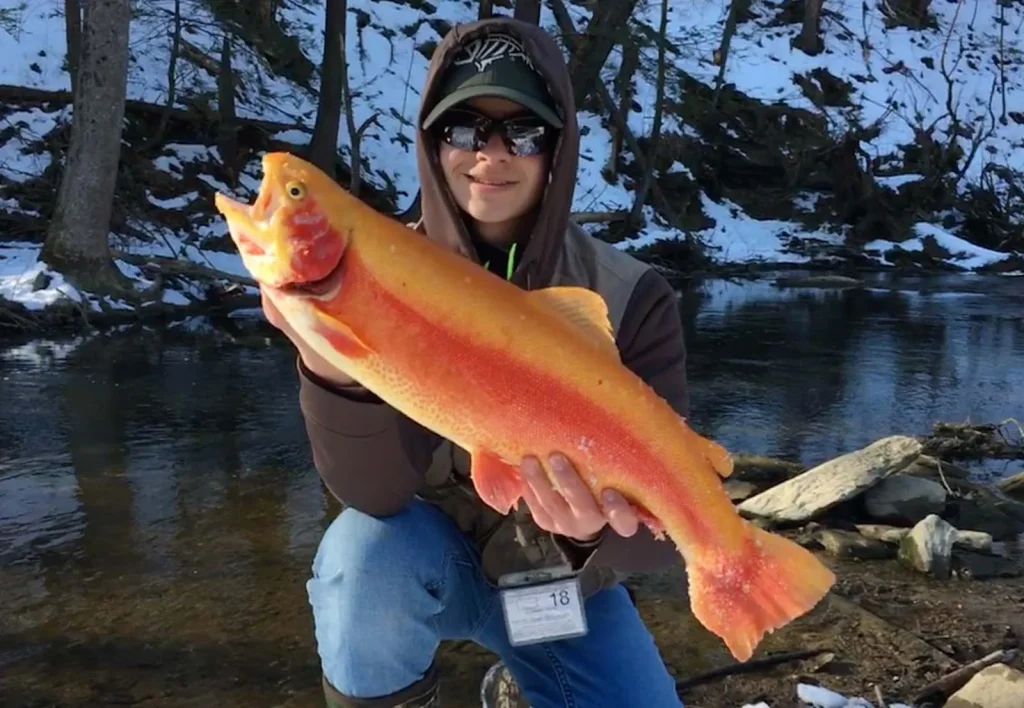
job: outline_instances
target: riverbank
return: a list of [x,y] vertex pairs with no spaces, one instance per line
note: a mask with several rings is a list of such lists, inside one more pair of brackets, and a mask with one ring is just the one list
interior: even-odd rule
[[[182,243],[115,252],[115,264],[133,284],[138,297],[133,301],[94,296],[79,290],[39,259],[40,245],[23,242],[5,242],[0,238],[0,335],[78,333],[138,324],[161,326],[199,316],[225,318],[241,311],[245,317],[260,306],[259,290],[234,251],[202,249]],[[745,262],[713,262],[697,270],[679,271],[666,264],[666,259],[646,254],[639,257],[655,264],[673,284],[682,285],[685,281],[722,278],[769,279],[778,286],[822,289],[878,287],[873,276],[892,274],[923,278],[940,278],[961,273],[1001,275],[1012,282],[1024,281],[1024,260],[1019,264],[1012,257],[977,247],[945,233],[946,257],[914,261],[894,257],[890,251],[872,256],[866,255],[837,264],[834,259],[761,260]],[[894,247],[902,253],[916,252],[905,243]]]
[[[937,424],[930,437],[893,436],[810,468],[787,461],[754,456],[737,456],[737,469],[725,485],[743,514],[813,550],[839,577],[830,595],[808,614],[765,638],[750,665],[737,665],[719,639],[700,626],[690,613],[684,574],[679,570],[627,580],[636,595],[639,610],[652,632],[689,708],[817,708],[939,707],[987,664],[964,668],[1004,649],[997,658],[1017,670],[1023,670],[1024,602],[1024,475],[992,485],[977,483],[958,462],[994,454],[1024,459],[1024,432],[1008,421],[1003,427]],[[473,688],[495,657],[466,642],[445,647],[440,668],[447,680],[445,697],[458,706],[475,706]],[[1023,688],[994,680],[996,696]],[[861,703],[840,702],[839,696],[863,699]],[[941,681],[959,670],[955,681]]]

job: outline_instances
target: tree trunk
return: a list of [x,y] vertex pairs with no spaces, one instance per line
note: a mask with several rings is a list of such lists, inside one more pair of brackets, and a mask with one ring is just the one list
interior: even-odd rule
[[572,80],[576,108],[581,108],[585,99],[595,87],[600,77],[600,72],[614,46],[629,35],[628,21],[638,0],[597,0],[590,20],[584,33],[577,36],[569,63],[569,69]]
[[802,28],[800,34],[793,42],[793,46],[812,56],[820,53],[825,47],[820,35],[820,18],[823,0],[804,0],[804,16]]
[[65,18],[67,53],[67,62],[72,96],[74,96],[78,83],[78,73],[80,64],[81,46],[81,9],[79,0],[65,0]]
[[321,75],[319,105],[310,147],[310,161],[330,176],[336,177],[337,147],[342,104],[342,82],[345,58],[343,51],[342,33],[346,31],[346,0],[326,0],[324,50]]
[[660,141],[665,89],[666,59],[668,0],[662,0],[661,13],[658,39],[659,47],[656,86],[655,109],[651,134],[650,148],[648,152],[651,158],[643,175],[642,181],[639,188],[635,194],[634,204],[629,219],[630,226],[638,226],[643,223],[643,207],[654,178],[657,162],[658,146]]
[[112,262],[109,243],[109,229],[121,150],[121,140],[125,107],[131,0],[89,0],[84,8],[78,91],[74,104],[70,141],[58,194],[57,203],[41,256],[46,263],[65,274],[72,283],[86,290],[97,292],[119,292],[124,280]]
[[[619,97],[619,109],[623,115],[628,115],[633,99],[632,79],[639,65],[639,44],[630,37],[626,37],[622,45],[622,58],[615,82],[615,89]],[[611,146],[608,162],[605,168],[607,177],[614,180],[618,173],[618,162],[622,150],[623,140],[622,132],[616,122],[612,121],[609,127]]]
[[238,154],[237,139],[238,127],[235,106],[235,83],[232,62],[231,47],[229,37],[225,36],[222,40],[222,46],[219,69],[217,77],[218,95],[218,108],[221,119],[218,124],[217,144],[228,181],[233,188],[237,186],[238,170]]
[[540,0],[515,0],[514,5],[514,18],[538,26],[540,22],[541,4]]
[[478,11],[478,19],[487,19],[493,16],[493,0],[480,0]]

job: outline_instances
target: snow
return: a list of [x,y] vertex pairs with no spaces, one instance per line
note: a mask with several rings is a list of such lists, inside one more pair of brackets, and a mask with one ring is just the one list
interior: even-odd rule
[[38,247],[31,244],[16,244],[12,245],[0,244],[0,298],[20,303],[30,310],[38,310],[62,300],[81,302],[82,298],[79,292],[67,283],[60,274],[50,269],[38,259]]
[[[800,22],[777,23],[783,2],[754,0],[750,19],[740,24],[731,44],[723,80],[751,96],[823,113],[835,136],[856,125],[879,124],[878,136],[860,145],[872,157],[899,155],[899,146],[912,141],[915,126],[935,126],[940,143],[950,129],[944,68],[952,78],[952,102],[963,128],[976,128],[986,138],[965,172],[961,187],[976,181],[990,159],[1006,165],[1024,165],[1024,100],[1021,41],[1024,6],[965,0],[931,3],[937,28],[886,27],[881,3],[829,2],[822,20],[824,52],[812,57],[790,47]],[[364,178],[378,188],[395,190],[399,210],[409,206],[418,186],[412,133],[430,48],[445,26],[475,19],[477,4],[458,0],[406,4],[387,0],[349,0],[347,54],[356,125],[372,120],[363,136]],[[114,244],[127,251],[186,258],[237,275],[246,274],[236,254],[197,248],[196,242],[225,235],[225,226],[210,204],[213,191],[234,192],[235,197],[253,200],[260,181],[258,158],[244,166],[236,191],[219,181],[207,166],[221,161],[216,147],[182,142],[167,145],[153,165],[175,178],[195,173],[204,184],[199,190],[147,195],[153,208],[188,214],[188,227],[176,230],[149,222],[130,225],[151,235],[150,243]],[[701,191],[700,206],[715,224],[693,235],[707,244],[712,258],[725,263],[805,263],[809,257],[788,247],[794,237],[839,246],[845,237],[841,230],[813,230],[789,221],[755,218],[727,199],[716,201]],[[66,48],[62,0],[37,0],[14,7],[13,31],[0,29],[0,83],[53,91],[68,90],[71,82],[63,66]],[[236,107],[237,114],[282,124],[276,137],[300,147],[308,143],[316,114],[318,78],[315,72],[307,85],[276,74],[248,45],[230,34],[233,64],[238,76]],[[720,68],[712,61],[729,8],[728,0],[697,0],[669,5],[669,100],[684,102],[682,73],[713,87]],[[33,204],[22,205],[5,194],[5,183],[22,183],[47,169],[51,155],[34,144],[70,117],[64,108],[0,112],[0,210],[38,216]],[[162,105],[168,95],[167,74],[174,0],[145,0],[132,20],[128,97]],[[611,143],[605,117],[580,110],[581,155],[574,211],[629,210],[633,201],[632,185],[624,176],[611,183],[601,174]],[[912,239],[897,245],[877,240],[868,245],[882,264],[891,249],[921,250],[927,238],[954,253],[950,261],[969,271],[999,261],[1005,256],[974,246],[934,224],[920,222]],[[34,305],[76,295],[56,275],[48,288],[32,290],[33,280],[47,269],[32,263],[31,249],[19,248],[17,259],[0,265],[0,293]],[[314,68],[323,60],[323,3],[318,0],[282,1],[277,18]],[[184,39],[216,61],[225,34],[206,0],[181,0]],[[629,126],[640,136],[649,132],[654,113],[657,49],[645,45],[634,81],[636,108],[628,113]],[[216,107],[216,79],[189,61],[178,58],[176,106],[191,110],[195,99]],[[815,70],[824,70],[850,85],[849,105],[815,106],[793,80],[799,75],[820,86]],[[618,244],[633,249],[682,236],[647,208],[648,226],[638,237]],[[654,33],[659,22],[660,2],[640,2],[631,23]],[[919,174],[888,174],[877,180],[893,190],[921,179]],[[699,138],[695,130],[666,113],[663,130]],[[591,15],[586,6],[566,4],[574,23],[582,30]],[[621,57],[616,48],[601,72],[611,88]],[[561,33],[549,8],[542,8],[541,24],[558,37]],[[347,157],[350,138],[343,120],[338,146]],[[999,56],[1005,57],[1005,95],[1000,89]],[[167,302],[187,302],[184,294],[170,292]],[[971,152],[971,139],[956,135],[965,151]],[[678,161],[670,171],[687,171]]]
[[[891,249],[909,251],[922,251],[925,247],[925,240],[930,240],[951,254],[949,261],[967,270],[974,270],[1002,261],[1007,255],[972,244],[931,224],[925,223],[918,223],[913,226],[916,237],[898,244],[883,240],[870,241],[863,247],[867,250],[887,251]],[[889,258],[883,256],[886,262],[892,262]]]

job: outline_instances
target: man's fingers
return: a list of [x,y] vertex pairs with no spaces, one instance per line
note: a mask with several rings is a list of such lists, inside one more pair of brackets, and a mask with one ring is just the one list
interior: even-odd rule
[[535,457],[529,456],[522,461],[521,469],[527,484],[541,508],[545,510],[552,521],[558,524],[572,520],[572,513],[565,500],[553,487],[539,461]]
[[529,483],[523,487],[523,498],[529,509],[534,522],[541,528],[550,532],[557,532],[557,528],[547,511],[538,499]]
[[620,535],[626,537],[632,536],[637,532],[639,525],[639,520],[636,513],[623,496],[614,490],[605,490],[602,494],[601,500],[604,513],[608,520],[609,525]]
[[567,503],[570,511],[578,519],[593,523],[603,514],[595,499],[593,494],[583,481],[580,475],[570,461],[561,455],[553,455],[550,459],[553,475],[559,491]]

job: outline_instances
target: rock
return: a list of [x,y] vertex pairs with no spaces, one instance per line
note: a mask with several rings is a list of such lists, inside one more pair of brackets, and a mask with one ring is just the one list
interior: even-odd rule
[[977,673],[944,704],[943,708],[1021,708],[1024,704],[1024,673],[1011,667],[1004,663],[998,663],[988,667]]
[[950,500],[943,515],[949,522],[960,528],[987,532],[997,541],[1016,538],[1019,534],[1024,533],[1024,504],[1002,497],[998,493],[988,489],[979,488],[971,491],[969,497]]
[[851,558],[866,560],[893,558],[897,552],[895,546],[879,540],[868,538],[854,532],[832,529],[827,529],[820,532],[818,537],[820,542],[827,552],[836,557]]
[[930,479],[897,474],[882,480],[864,493],[865,510],[873,518],[889,522],[914,524],[931,514],[940,514],[946,506],[947,492],[943,485]]
[[[859,533],[866,538],[884,542],[890,544],[899,545],[905,536],[909,534],[912,529],[894,526],[875,524],[857,524],[856,528]],[[986,552],[991,551],[993,542],[992,536],[984,532],[957,529],[957,535],[953,546],[977,551]]]
[[1008,496],[1024,501],[1024,472],[1021,472],[1008,478],[1001,480],[997,485],[1000,490]]
[[992,536],[985,532],[969,530],[958,530],[955,546],[983,552],[991,551],[993,542]]
[[981,580],[993,578],[1006,578],[1019,577],[1024,574],[1024,570],[1018,562],[1006,557],[963,550],[954,550],[951,559],[951,574],[959,578],[966,579]]
[[943,579],[948,578],[951,572],[951,556],[953,545],[957,536],[957,529],[933,513],[914,526],[910,532],[900,543],[898,554],[899,560],[912,569]]
[[904,475],[940,479],[966,479],[970,476],[968,471],[959,466],[947,461],[941,461],[931,455],[923,454],[900,472]]
[[799,276],[780,276],[773,283],[774,287],[785,288],[807,288],[840,289],[859,288],[864,286],[864,281],[852,277],[834,274],[823,274],[821,275]]
[[867,538],[898,545],[906,535],[910,532],[910,528],[903,528],[885,525],[865,524],[855,525],[859,533]]
[[733,459],[734,469],[728,480],[737,480],[755,483],[763,488],[780,483],[805,471],[806,467],[800,464],[784,460],[758,455],[736,454]]
[[744,500],[750,497],[758,491],[758,486],[752,482],[733,479],[728,479],[722,484],[731,501],[735,502]]
[[807,521],[830,508],[859,494],[882,479],[902,469],[920,454],[921,444],[916,439],[905,436],[891,436],[877,441],[863,448],[832,459],[775,486],[741,503],[737,508],[743,515],[769,518],[779,521]]

